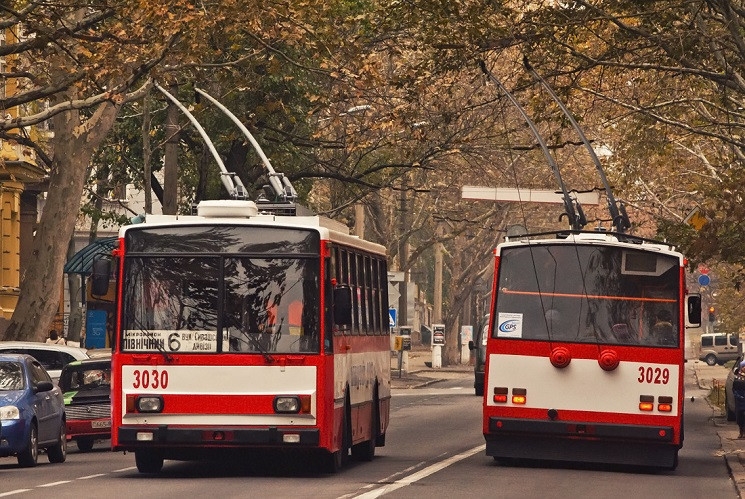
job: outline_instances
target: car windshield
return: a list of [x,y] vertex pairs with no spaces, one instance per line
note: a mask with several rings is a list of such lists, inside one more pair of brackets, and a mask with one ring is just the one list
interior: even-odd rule
[[60,380],[60,386],[63,391],[82,391],[95,389],[101,387],[110,387],[111,375],[110,367],[103,368],[99,367],[80,368],[72,369],[64,373]]
[[21,390],[24,388],[25,382],[21,364],[17,362],[0,361],[0,391],[12,391]]

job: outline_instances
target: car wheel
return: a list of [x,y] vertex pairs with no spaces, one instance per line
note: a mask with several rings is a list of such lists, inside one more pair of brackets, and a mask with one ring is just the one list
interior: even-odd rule
[[77,448],[82,452],[88,452],[92,450],[94,445],[94,439],[90,438],[80,438],[76,440]]
[[730,409],[729,398],[725,392],[725,402],[724,406],[726,414],[726,420],[731,422],[736,420],[736,413]]
[[17,455],[18,464],[22,467],[32,467],[36,466],[38,458],[38,435],[36,425],[32,422],[27,443],[27,444],[25,449]]
[[711,354],[710,354],[706,356],[705,360],[708,366],[713,366],[717,364],[717,359],[715,355]]
[[63,463],[66,459],[67,444],[66,431],[65,427],[66,425],[64,419],[61,423],[61,427],[58,441],[55,445],[47,449],[47,453],[49,462],[54,463]]
[[161,471],[164,462],[164,458],[152,451],[140,450],[135,451],[135,459],[137,468],[140,473],[157,473]]

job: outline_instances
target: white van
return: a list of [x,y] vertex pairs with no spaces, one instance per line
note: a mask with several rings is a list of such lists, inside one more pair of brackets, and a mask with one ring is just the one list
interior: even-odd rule
[[742,352],[742,348],[738,333],[714,333],[710,334],[701,334],[701,347],[699,356],[699,360],[705,361],[709,365],[723,364],[728,361],[736,359]]

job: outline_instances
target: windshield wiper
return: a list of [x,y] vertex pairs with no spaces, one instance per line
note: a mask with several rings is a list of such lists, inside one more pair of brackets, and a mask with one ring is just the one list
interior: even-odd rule
[[167,352],[165,348],[161,346],[160,341],[155,335],[146,328],[144,328],[139,320],[135,318],[134,321],[135,324],[141,332],[145,334],[149,339],[151,339],[156,348],[157,351],[162,354],[166,362],[171,363],[173,359],[169,352]]
[[254,347],[257,352],[261,353],[267,363],[273,363],[274,359],[267,349],[266,349],[255,335],[256,334],[262,334],[260,333],[249,333],[244,331],[239,328],[232,328],[238,331],[245,340],[244,341],[248,343]]

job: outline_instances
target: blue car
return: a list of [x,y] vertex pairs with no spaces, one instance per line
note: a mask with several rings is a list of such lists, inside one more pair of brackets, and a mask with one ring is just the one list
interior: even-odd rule
[[53,383],[49,375],[40,363],[31,356],[24,354],[0,354],[0,457],[16,456],[20,467],[32,467],[36,465],[40,448],[46,450],[49,461],[53,463],[65,462],[67,449],[66,429],[64,401],[60,388]]

